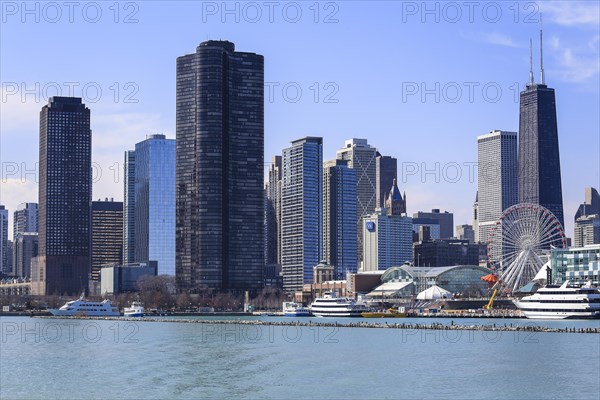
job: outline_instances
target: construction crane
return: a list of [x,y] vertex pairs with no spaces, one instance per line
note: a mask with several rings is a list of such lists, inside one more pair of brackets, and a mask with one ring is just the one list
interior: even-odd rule
[[488,303],[482,307],[488,311],[489,310],[493,309],[493,304],[496,296],[501,288],[501,282],[497,275],[493,274],[489,274],[480,278],[482,280],[488,282],[489,286],[490,286],[490,290],[493,289],[493,292]]

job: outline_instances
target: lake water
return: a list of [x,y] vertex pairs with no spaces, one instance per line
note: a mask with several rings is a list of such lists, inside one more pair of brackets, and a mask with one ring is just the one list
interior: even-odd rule
[[[540,399],[597,399],[600,391],[600,335],[592,334],[413,330],[196,324],[165,322],[94,321],[16,317],[0,317],[0,399],[43,399],[88,398],[145,399],[182,398],[351,398],[510,399],[517,398]],[[532,324],[556,327],[599,327],[600,321],[555,321],[455,319],[456,324]],[[404,319],[389,322],[450,323],[449,319]],[[282,318],[261,317],[270,321]]]

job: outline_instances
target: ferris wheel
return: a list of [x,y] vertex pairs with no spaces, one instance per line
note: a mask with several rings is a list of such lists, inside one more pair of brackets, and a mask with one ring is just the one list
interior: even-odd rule
[[545,262],[542,258],[545,251],[549,250],[551,246],[558,247],[566,247],[566,240],[563,227],[553,213],[541,205],[530,203],[520,203],[505,210],[491,231],[488,243],[488,266],[497,272],[503,287],[509,291],[513,292],[529,283],[543,266]]

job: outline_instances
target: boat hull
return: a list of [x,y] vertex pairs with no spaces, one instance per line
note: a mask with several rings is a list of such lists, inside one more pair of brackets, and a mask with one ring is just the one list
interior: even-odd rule
[[406,317],[406,314],[400,313],[395,313],[375,312],[365,312],[361,314],[363,318],[402,318]]
[[79,311],[73,311],[75,310],[68,311],[57,309],[47,309],[51,314],[55,316],[119,316],[122,314],[115,312],[109,312],[89,311],[85,312]]
[[325,311],[321,312],[312,310],[312,312],[314,316],[319,317],[362,317],[361,312],[329,312]]
[[124,316],[127,317],[143,317],[144,315],[144,313],[125,313]]
[[307,311],[307,312],[300,311],[298,312],[284,312],[284,316],[287,317],[307,317],[311,316],[311,313]]

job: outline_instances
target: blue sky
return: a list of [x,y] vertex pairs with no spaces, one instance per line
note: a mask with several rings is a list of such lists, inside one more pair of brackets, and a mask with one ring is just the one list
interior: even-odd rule
[[534,75],[539,81],[539,14],[544,13],[544,61],[547,84],[556,89],[567,236],[572,236],[572,218],[586,186],[600,187],[599,69],[600,13],[599,2],[364,2],[195,2],[191,1],[75,2],[71,9],[63,3],[1,1],[0,55],[1,105],[0,123],[2,174],[0,201],[12,211],[20,201],[37,201],[37,185],[33,176],[38,156],[39,111],[51,94],[80,95],[92,110],[93,154],[95,169],[94,198],[112,197],[122,200],[122,153],[153,132],[175,138],[175,61],[178,56],[194,52],[197,45],[206,39],[226,39],[236,43],[236,49],[265,55],[265,80],[274,91],[265,103],[265,160],[269,160],[293,139],[308,135],[324,136],[324,159],[331,159],[347,138],[366,138],[384,154],[398,157],[400,189],[408,194],[408,213],[435,208],[455,212],[455,224],[471,223],[471,210],[476,190],[476,179],[471,173],[476,159],[476,137],[495,129],[518,131],[518,94],[528,79],[530,36],[534,44]]

